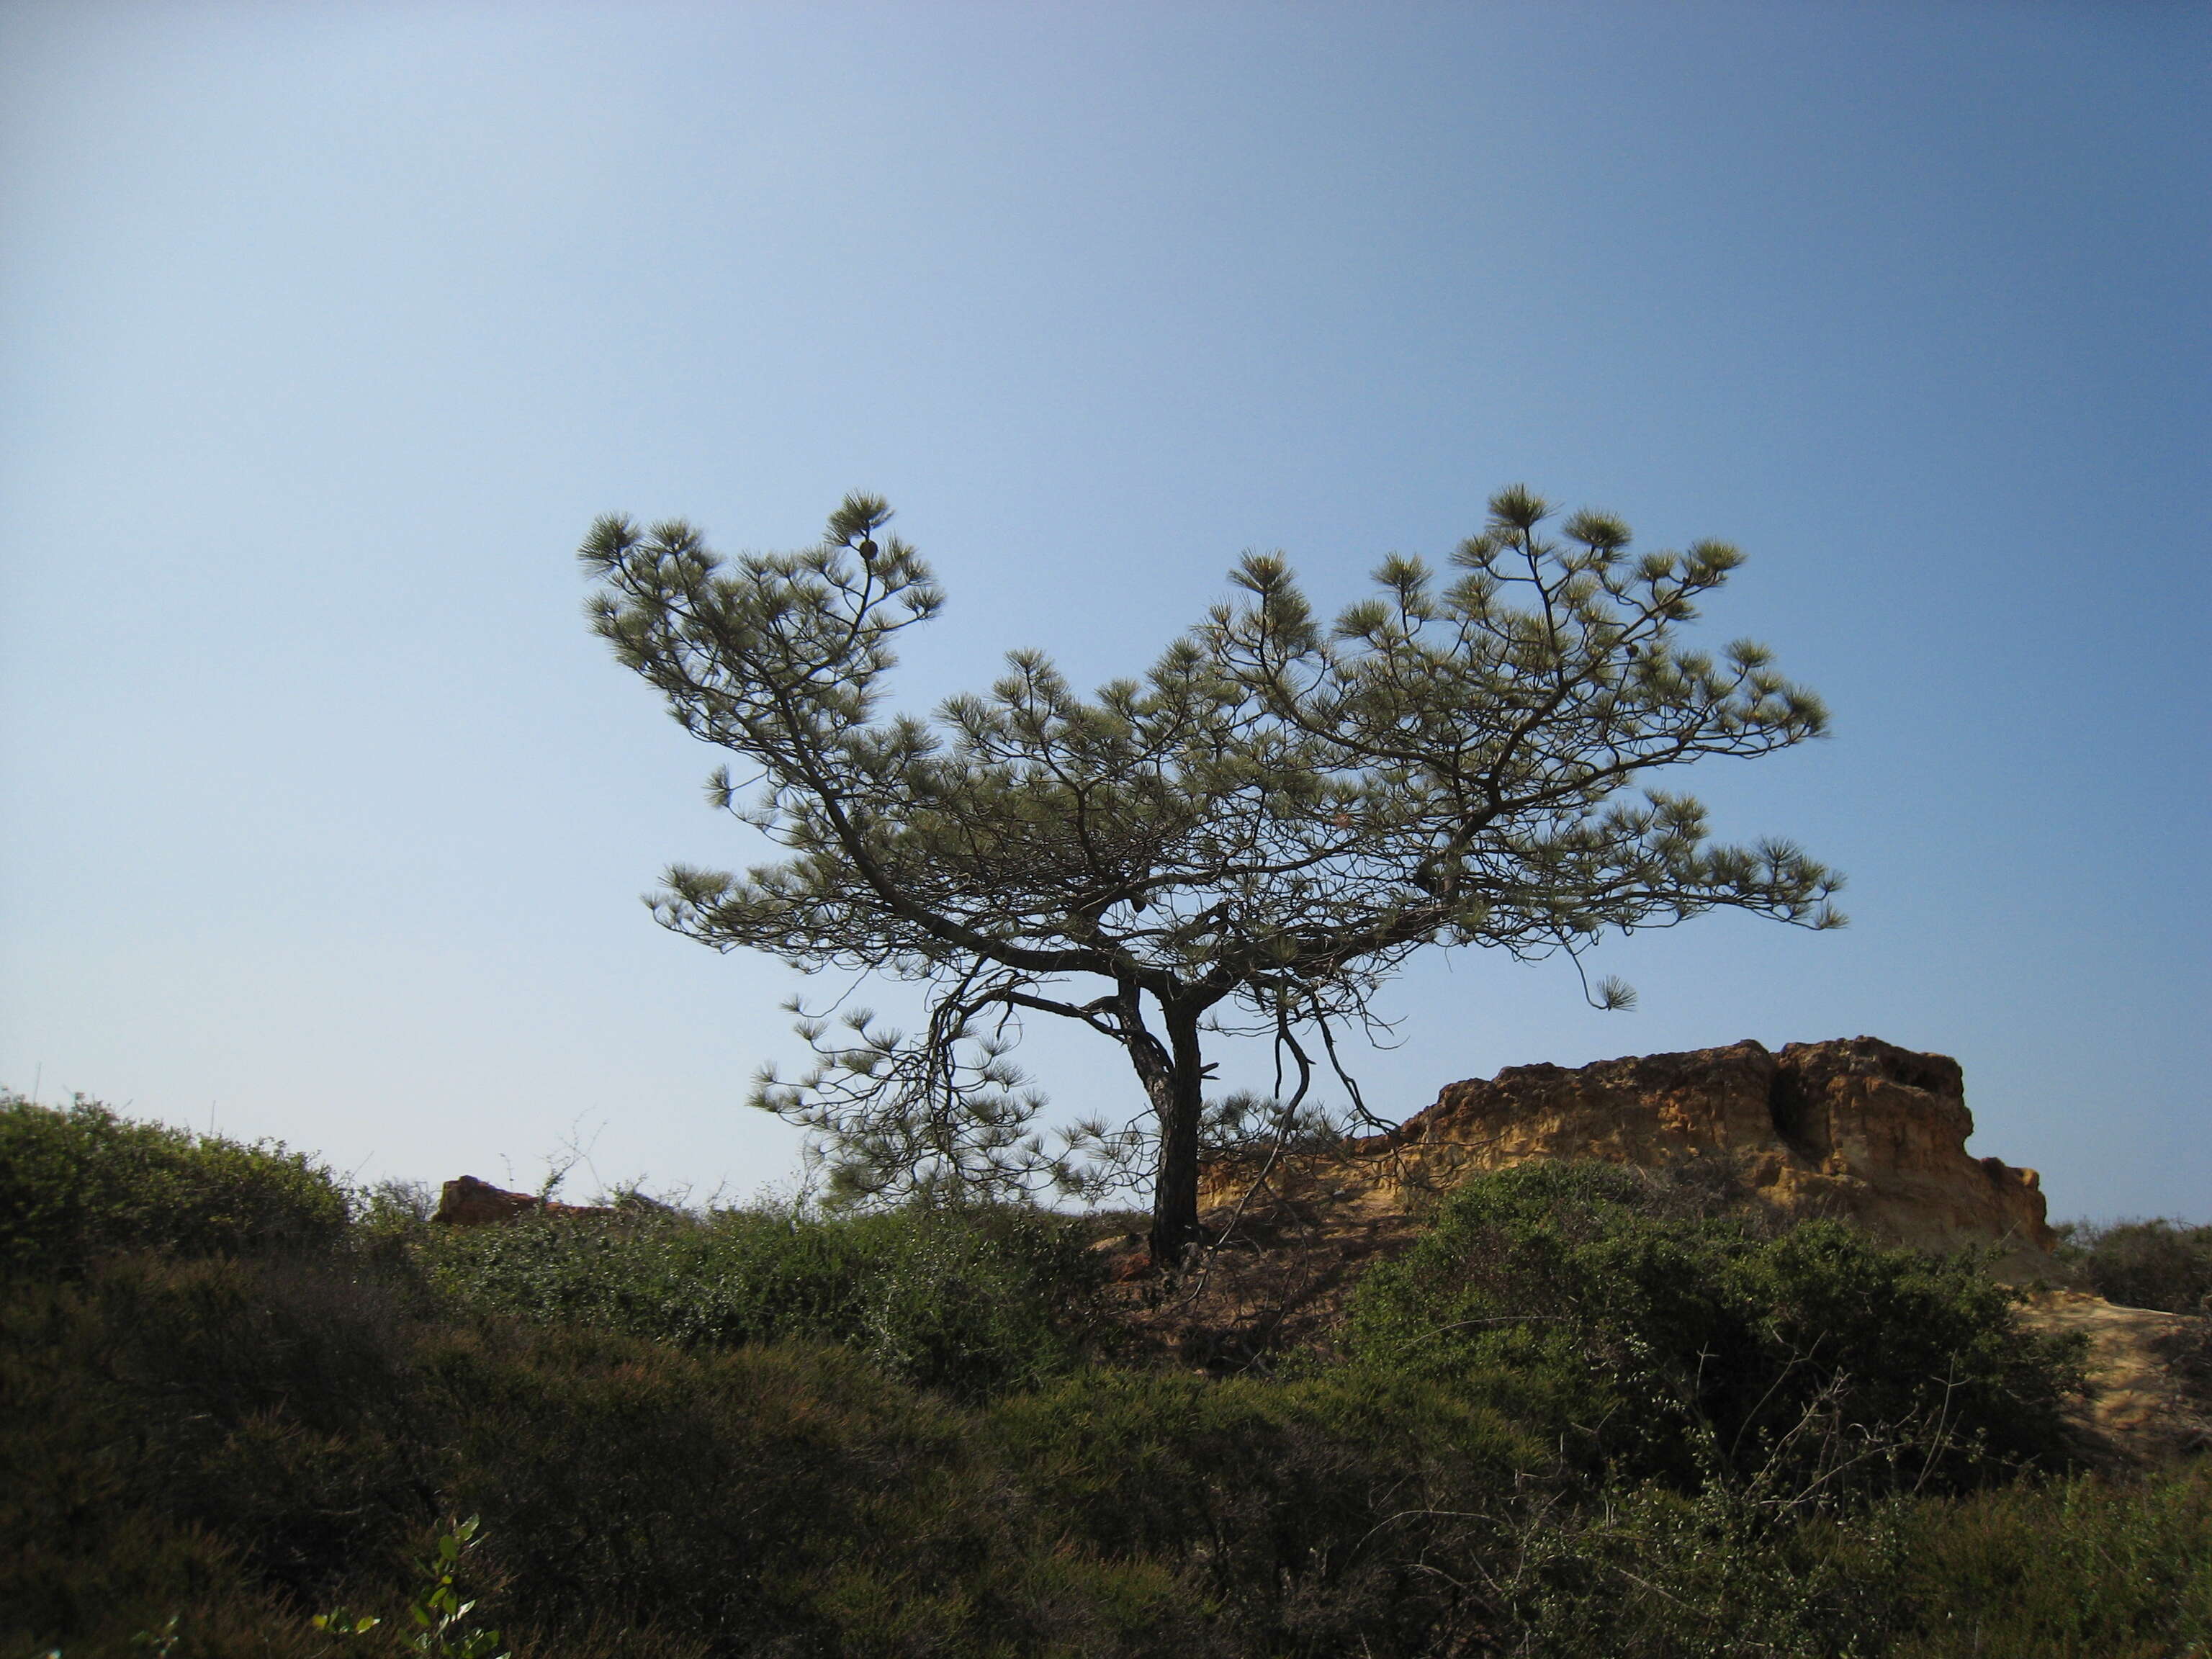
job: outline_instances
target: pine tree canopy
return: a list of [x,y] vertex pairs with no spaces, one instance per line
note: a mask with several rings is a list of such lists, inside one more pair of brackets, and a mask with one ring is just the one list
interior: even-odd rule
[[[936,615],[944,596],[879,498],[848,495],[812,549],[722,560],[687,523],[601,519],[580,551],[595,578],[592,623],[690,733],[738,758],[713,775],[709,796],[782,851],[743,874],[674,866],[653,905],[664,926],[719,949],[763,949],[803,969],[866,969],[926,987],[925,1029],[908,1035],[857,1012],[836,1026],[800,1014],[817,1063],[795,1082],[763,1073],[754,1102],[805,1127],[842,1191],[886,1197],[949,1187],[1084,1188],[1141,1146],[1153,1191],[1155,1255],[1172,1261],[1198,1240],[1197,1169],[1207,1119],[1203,1036],[1239,1031],[1273,1039],[1282,1088],[1255,1113],[1279,1131],[1300,1117],[1315,1066],[1408,954],[1427,945],[1494,945],[1522,958],[1581,951],[1608,931],[1667,926],[1721,906],[1813,928],[1837,927],[1839,878],[1787,842],[1714,845],[1700,804],[1644,775],[1710,756],[1760,756],[1822,734],[1826,712],[1748,640],[1709,654],[1678,637],[1742,558],[1724,543],[1633,556],[1626,524],[1601,512],[1565,517],[1518,486],[1501,492],[1444,572],[1394,554],[1374,574],[1375,592],[1323,624],[1279,555],[1246,555],[1232,574],[1236,593],[1168,647],[1146,673],[1079,696],[1041,653],[1018,650],[988,692],[952,698],[928,719],[886,709],[896,635]],[[1025,1016],[1082,1023],[1127,1052],[1146,1103],[1125,1130],[1087,1124],[1048,1146],[1037,1121],[1043,1102],[1006,1056]],[[1255,1102],[1216,1103],[1215,1121],[1251,1122]],[[1607,980],[1595,1000],[1623,1006],[1632,994]]]

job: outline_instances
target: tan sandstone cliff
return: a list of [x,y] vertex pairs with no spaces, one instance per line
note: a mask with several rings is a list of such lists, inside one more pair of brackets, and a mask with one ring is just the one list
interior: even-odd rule
[[[1778,1054],[1751,1040],[1719,1048],[1620,1059],[1571,1069],[1546,1064],[1506,1068],[1492,1079],[1451,1084],[1435,1103],[1389,1133],[1352,1143],[1342,1154],[1285,1172],[1295,1182],[1348,1182],[1393,1197],[1447,1188],[1466,1175],[1538,1158],[1597,1158],[1650,1167],[1724,1158],[1762,1200],[1792,1215],[1848,1218],[1887,1239],[1932,1250],[1999,1245],[2008,1278],[2050,1275],[2052,1238],[2037,1173],[1966,1153],[1972,1124],[1957,1061],[1863,1037],[1787,1045]],[[1209,1198],[1225,1198],[1246,1172],[1224,1166],[1208,1170]]]

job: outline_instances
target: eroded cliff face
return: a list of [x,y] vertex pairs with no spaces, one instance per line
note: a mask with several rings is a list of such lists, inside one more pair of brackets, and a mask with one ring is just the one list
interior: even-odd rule
[[[1751,1040],[1719,1048],[1613,1060],[1572,1070],[1548,1064],[1507,1068],[1493,1079],[1449,1085],[1434,1104],[1388,1134],[1352,1144],[1343,1157],[1299,1171],[1306,1180],[1346,1181],[1399,1195],[1447,1188],[1465,1176],[1538,1158],[1596,1158],[1644,1166],[1678,1165],[1698,1158],[1727,1158],[1762,1200],[1791,1215],[1848,1218],[1886,1239],[1928,1249],[2001,1246],[2011,1277],[2050,1272],[2051,1231],[2037,1172],[1966,1153],[1972,1124],[1957,1061],[1863,1037],[1787,1045],[1778,1054]],[[1217,1195],[1238,1181],[1237,1170],[1208,1171]]]

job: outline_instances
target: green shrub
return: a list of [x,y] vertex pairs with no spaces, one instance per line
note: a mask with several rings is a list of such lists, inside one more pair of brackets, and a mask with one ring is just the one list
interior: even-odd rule
[[1586,1659],[1739,1659],[1739,1656],[1869,1656],[1882,1652],[1894,1595],[1897,1554],[1885,1510],[1863,1510],[1782,1524],[1739,1492],[1717,1483],[1689,1496],[1654,1482],[1605,1490],[1601,1501],[1565,1505],[1533,1518],[1513,1553],[1507,1625],[1519,1635],[1516,1653]]
[[1953,1497],[1894,1493],[1825,1513],[1779,1511],[1754,1490],[1716,1481],[1689,1495],[1657,1483],[1613,1484],[1524,1503],[1484,1559],[1429,1558],[1470,1587],[1492,1651],[1565,1659],[1737,1659],[1748,1655],[1871,1659],[2195,1659],[2212,1650],[2212,1463],[2202,1462],[2125,1480],[2027,1479]]
[[1072,1547],[951,1401],[915,1390],[842,1347],[785,1344],[697,1352],[611,1331],[492,1319],[418,1322],[404,1287],[380,1285],[341,1253],[307,1261],[104,1257],[75,1281],[20,1277],[0,1285],[0,1652],[118,1653],[176,1614],[179,1654],[327,1652],[307,1615],[336,1607],[382,1620],[361,1650],[406,1631],[419,1560],[456,1513],[483,1516],[480,1619],[528,1656],[1158,1653],[1201,1631],[1172,1571]]
[[1949,1498],[1893,1496],[1840,1512],[1778,1525],[1771,1511],[1721,1485],[1690,1497],[1650,1484],[1607,1491],[1603,1501],[1555,1509],[1525,1533],[1511,1560],[1510,1651],[1586,1659],[1736,1659],[1736,1656],[1885,1656],[1893,1659],[2191,1659],[2212,1650],[2212,1465],[2202,1463],[2119,1483],[2091,1478],[2021,1482]]
[[2079,1265],[2096,1293],[2117,1304],[2183,1313],[2212,1310],[2212,1225],[2191,1226],[2167,1219],[2126,1221],[2104,1225],[2077,1222],[2061,1227],[2061,1256]]
[[[454,1313],[357,1251],[249,1260],[106,1255],[75,1279],[16,1274],[0,1293],[0,1654],[125,1655],[141,1631],[179,1658],[390,1652],[420,1591],[418,1562],[459,1514],[483,1517],[462,1593],[523,1659],[717,1659],[755,1655],[1414,1659],[1443,1653],[1580,1656],[2182,1654],[2203,1637],[2212,1547],[2212,1468],[2130,1487],[2086,1481],[1842,1504],[1826,1515],[1753,1476],[1668,1486],[1562,1468],[1554,1409],[1512,1417],[1462,1371],[1389,1370],[1364,1358],[1284,1379],[1087,1370],[975,1404],[913,1388],[850,1347],[813,1342],[683,1346],[590,1325]],[[338,1607],[384,1622],[343,1644],[311,1626],[310,1613]],[[1826,1269],[1778,1258],[1778,1279],[1832,1284]]]
[[[457,1231],[424,1227],[416,1192],[360,1203],[345,1249],[283,1249],[331,1240],[328,1179],[295,1158],[11,1102],[4,1131],[19,1190],[82,1198],[93,1221],[35,1206],[6,1237],[38,1242],[0,1288],[0,1654],[363,1656],[404,1651],[418,1632],[542,1659],[939,1658],[1410,1659],[1443,1654],[1635,1659],[1738,1655],[2166,1658],[2212,1645],[2212,1463],[2124,1484],[2028,1480],[1967,1490],[2048,1453],[2062,1357],[2013,1329],[2008,1294],[1960,1263],[1884,1250],[1831,1226],[1777,1234],[1723,1214],[1728,1196],[1605,1169],[1529,1169],[1474,1183],[1443,1207],[1433,1235],[1356,1293],[1344,1360],[1230,1380],[1080,1364],[1094,1262],[1076,1228],[1034,1212],[909,1212],[837,1221],[659,1212]],[[433,1607],[419,1568],[464,1515],[483,1517],[464,1583]],[[298,1208],[230,1202],[209,1171],[245,1168]]]
[[1287,1381],[1092,1370],[997,1407],[988,1433],[1044,1511],[1073,1539],[1110,1559],[1153,1559],[1179,1573],[1218,1628],[1236,1633],[1233,1651],[1284,1655],[1413,1654],[1449,1651],[1479,1623],[1485,1601],[1468,1589],[1492,1564],[1547,1453],[1494,1413],[1432,1385],[1348,1370]]
[[542,1321],[571,1321],[695,1347],[725,1347],[801,1337],[845,1343],[903,1379],[970,1396],[1032,1382],[1065,1369],[1075,1358],[1099,1271],[1077,1224],[1040,1211],[916,1209],[823,1220],[757,1211],[720,1211],[706,1216],[646,1211],[604,1218],[562,1218],[428,1235],[420,1248],[433,1283],[465,1305]]
[[[382,1293],[279,1261],[179,1260],[147,1255],[95,1257],[75,1279],[20,1274],[0,1286],[0,1635],[25,1652],[35,1640],[121,1653],[126,1636],[179,1613],[187,1633],[177,1653],[261,1651],[244,1636],[279,1616],[287,1594],[319,1596],[391,1554],[412,1524],[430,1462],[409,1445],[402,1327]],[[270,1651],[316,1651],[295,1631]]]
[[75,1273],[100,1254],[152,1248],[191,1257],[327,1246],[343,1235],[348,1214],[344,1194],[326,1170],[280,1146],[249,1145],[157,1125],[126,1121],[102,1104],[79,1097],[66,1109],[41,1107],[10,1092],[0,1092],[0,1269],[21,1272]]
[[1359,1364],[1455,1382],[1523,1421],[1546,1424],[1593,1469],[1663,1479],[1687,1492],[1714,1478],[1759,1481],[1770,1493],[1832,1495],[1854,1486],[1972,1481],[2027,1462],[2063,1457],[2074,1346],[2021,1331],[2011,1317],[2015,1294],[1983,1277],[1972,1261],[1882,1249],[1843,1224],[1816,1222],[1766,1238],[1735,1219],[1648,1214],[1643,1179],[1610,1164],[1530,1164],[1468,1182],[1440,1206],[1432,1228],[1404,1258],[1372,1271],[1352,1298],[1346,1347]]
[[690,1353],[619,1335],[512,1328],[466,1342],[443,1342],[424,1356],[441,1389],[471,1402],[459,1438],[455,1502],[483,1513],[511,1607],[566,1626],[599,1617],[639,1621],[708,1642],[715,1653],[1116,1653],[1153,1630],[1168,1636],[1188,1624],[1171,1577],[1145,1563],[1112,1563],[1066,1547],[1056,1525],[977,1442],[970,1419],[942,1397],[917,1393],[850,1352],[830,1346],[785,1345]]
[[2026,1485],[1898,1508],[1899,1628],[1895,1659],[1960,1659],[2001,1653],[2009,1659],[2191,1659],[2212,1651],[2212,1463],[2202,1461],[2124,1484],[2087,1479],[2044,1485]]
[[[409,1392],[402,1329],[382,1293],[271,1264],[141,1256],[102,1258],[76,1281],[16,1279],[0,1308],[0,1377],[11,1406],[0,1443],[0,1535],[40,1535],[48,1546],[75,1537],[96,1558],[106,1529],[137,1513],[218,1540],[241,1569],[268,1588],[318,1595],[416,1513],[425,1463],[409,1449],[404,1404]],[[20,1607],[39,1602],[28,1587],[0,1587],[0,1602]]]

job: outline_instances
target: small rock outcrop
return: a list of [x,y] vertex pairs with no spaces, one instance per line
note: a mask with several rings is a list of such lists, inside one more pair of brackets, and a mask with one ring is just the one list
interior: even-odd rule
[[[1652,1168],[1723,1159],[1763,1202],[1791,1216],[1847,1218],[1893,1242],[1934,1250],[1999,1245],[2008,1277],[2057,1276],[2047,1253],[2054,1243],[2037,1173],[1965,1151],[1973,1127],[1957,1061],[1863,1037],[1787,1045],[1778,1054],[1751,1040],[1717,1048],[1619,1059],[1572,1069],[1546,1064],[1505,1068],[1493,1079],[1449,1085],[1435,1103],[1389,1133],[1352,1144],[1330,1176],[1315,1168],[1312,1177],[1343,1181],[1358,1164],[1360,1183],[1390,1190],[1445,1189],[1467,1176],[1539,1158],[1595,1158]],[[1237,1170],[1210,1170],[1217,1191],[1237,1182]]]
[[442,1183],[441,1202],[431,1219],[436,1223],[461,1227],[509,1223],[528,1213],[553,1216],[605,1216],[614,1212],[598,1206],[574,1206],[532,1194],[505,1190],[472,1176],[465,1176]]

